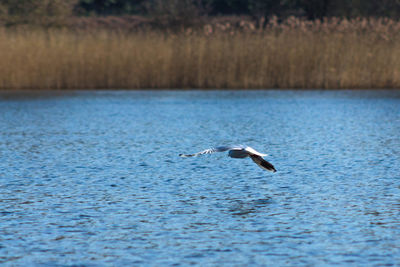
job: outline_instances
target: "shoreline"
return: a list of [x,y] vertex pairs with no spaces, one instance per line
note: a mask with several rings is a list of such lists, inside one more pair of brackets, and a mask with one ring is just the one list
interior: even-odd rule
[[243,89],[235,89],[201,88],[182,89],[172,88],[160,88],[156,89],[152,88],[150,89],[0,89],[0,95],[5,94],[34,94],[45,93],[52,94],[75,93],[108,93],[131,92],[176,92],[180,93],[189,92],[208,92],[206,91],[215,92],[245,92],[245,91],[249,92],[270,91],[296,92],[317,91],[322,92],[345,91],[372,91],[376,92],[381,91],[400,91],[400,88],[338,88],[334,89],[310,88],[295,88],[275,88]]

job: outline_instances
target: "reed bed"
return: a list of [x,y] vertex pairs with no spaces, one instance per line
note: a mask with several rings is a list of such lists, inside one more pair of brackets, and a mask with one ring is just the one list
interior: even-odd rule
[[186,29],[179,33],[167,33],[154,30],[129,32],[125,31],[99,30],[84,31],[63,29],[43,30],[0,29],[0,89],[115,89],[180,88],[316,88],[324,89],[337,88],[400,88],[400,23],[389,20],[333,20],[311,22],[292,18],[282,23],[273,22],[253,24],[245,22],[235,26],[229,23],[206,25],[200,30]]

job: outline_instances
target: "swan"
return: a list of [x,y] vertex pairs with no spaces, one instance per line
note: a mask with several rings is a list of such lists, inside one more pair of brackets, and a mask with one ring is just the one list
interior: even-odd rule
[[194,157],[200,155],[207,154],[211,154],[217,152],[222,152],[229,151],[228,156],[232,158],[244,158],[249,157],[261,168],[272,172],[276,172],[276,170],[272,164],[262,158],[268,155],[267,154],[263,154],[248,146],[240,145],[234,146],[222,146],[211,148],[192,154],[179,154],[180,157]]

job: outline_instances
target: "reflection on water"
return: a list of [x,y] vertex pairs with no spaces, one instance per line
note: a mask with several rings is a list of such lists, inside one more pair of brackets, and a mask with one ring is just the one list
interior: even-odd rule
[[257,199],[249,201],[245,201],[237,199],[233,200],[231,206],[229,210],[233,215],[245,215],[253,213],[258,212],[258,210],[265,210],[266,205],[272,200],[269,198],[265,199]]
[[[111,92],[0,93],[0,263],[14,266],[43,265],[47,266],[68,265],[182,265],[195,264],[220,266],[271,265],[300,266],[341,264],[363,266],[394,265],[400,262],[399,234],[400,196],[400,93],[396,91],[207,91]],[[277,167],[278,172],[274,174],[261,170],[249,159],[230,159],[224,153],[184,159],[178,157],[178,153],[192,153],[213,145],[246,144],[272,155],[267,158]]]

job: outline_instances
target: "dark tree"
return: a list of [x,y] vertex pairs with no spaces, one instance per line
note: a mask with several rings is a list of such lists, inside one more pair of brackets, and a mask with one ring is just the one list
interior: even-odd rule
[[[331,16],[346,17],[366,16],[399,18],[400,14],[400,0],[178,0],[179,3],[173,4],[182,10],[182,6],[201,6],[210,15],[250,15],[254,17],[264,17],[272,15],[283,16],[290,14],[304,16],[310,19],[320,19]],[[144,14],[146,10],[150,10],[155,0],[78,0],[76,10],[80,10],[84,14],[110,15],[131,14]],[[167,5],[174,6],[169,4],[170,0],[159,0]],[[34,1],[42,2],[45,0],[24,0],[27,1]],[[0,0],[0,6],[2,1],[9,2],[12,0]],[[14,0],[17,2],[21,0]]]
[[85,14],[112,15],[110,14],[116,15],[137,13],[141,11],[141,5],[145,0],[80,0],[78,5],[77,10]]
[[321,19],[329,15],[332,7],[331,4],[331,0],[300,0],[299,3],[299,7],[300,7],[304,10],[305,16],[309,19],[313,20],[316,19]]

